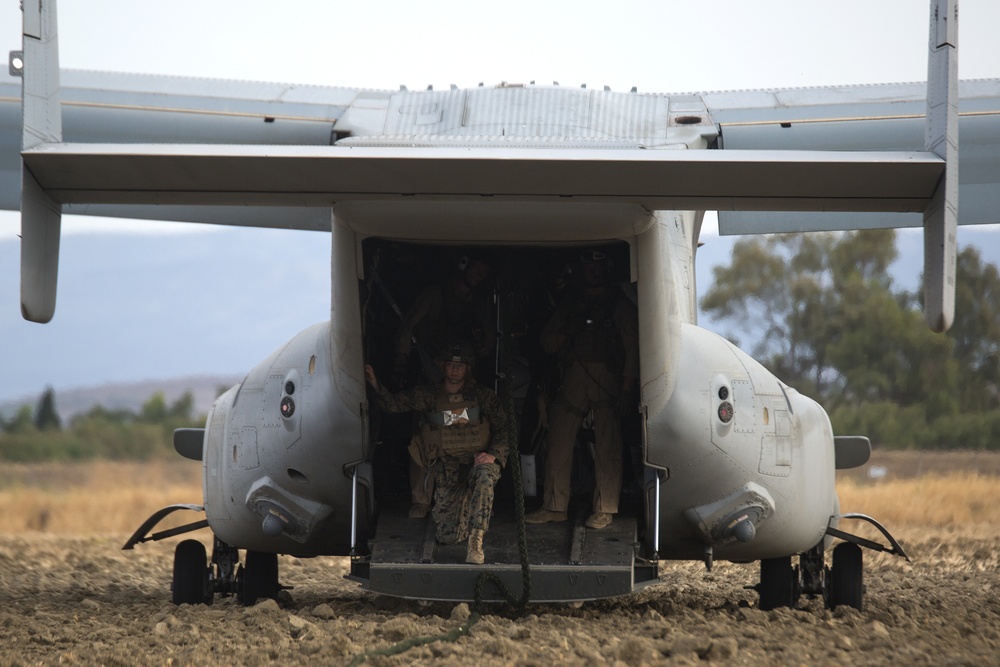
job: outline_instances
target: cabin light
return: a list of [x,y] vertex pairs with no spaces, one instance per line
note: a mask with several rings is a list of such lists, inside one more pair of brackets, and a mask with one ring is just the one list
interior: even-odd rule
[[719,405],[718,412],[719,419],[724,423],[728,423],[733,419],[734,413],[733,405],[728,401],[724,401]]
[[9,75],[13,77],[23,77],[24,61],[23,51],[9,51]]
[[287,396],[280,401],[280,411],[283,418],[289,418],[295,413],[295,405],[294,401],[291,397]]

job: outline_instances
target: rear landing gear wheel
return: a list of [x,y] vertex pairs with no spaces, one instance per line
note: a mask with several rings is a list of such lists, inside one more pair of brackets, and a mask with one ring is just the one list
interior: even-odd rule
[[209,571],[207,565],[206,549],[202,543],[196,540],[184,540],[177,545],[174,558],[172,586],[172,602],[177,605],[188,604],[211,603],[212,597],[209,588]]
[[845,542],[834,548],[828,586],[829,586],[828,607],[832,609],[838,606],[850,606],[862,612],[864,591],[863,582],[863,558],[861,549],[858,545]]
[[796,580],[796,574],[791,565],[791,557],[781,557],[761,560],[761,568],[760,581],[758,588],[760,598],[759,609],[767,611],[782,607],[792,607],[797,599]]
[[238,585],[238,601],[245,606],[254,605],[259,599],[268,598],[275,598],[280,590],[278,579],[277,554],[247,551],[244,568],[240,574]]

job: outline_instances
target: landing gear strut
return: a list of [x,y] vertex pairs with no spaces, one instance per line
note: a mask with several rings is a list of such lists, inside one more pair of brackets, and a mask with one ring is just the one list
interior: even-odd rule
[[849,606],[861,611],[863,607],[863,569],[861,548],[854,544],[846,543],[838,545],[833,552],[833,567],[824,566],[823,543],[799,556],[799,566],[792,568],[791,557],[785,557],[762,560],[760,582],[757,587],[760,596],[759,609],[767,611],[782,607],[794,607],[799,597],[804,594],[809,596],[822,595],[828,610],[840,606]]
[[763,610],[771,610],[780,607],[793,607],[801,594],[822,595],[828,608],[833,609],[839,606],[848,606],[862,611],[864,603],[864,583],[862,546],[877,551],[887,552],[910,560],[902,548],[883,526],[869,516],[858,514],[845,514],[830,518],[832,522],[845,519],[861,520],[869,523],[879,530],[889,542],[889,547],[829,526],[826,535],[846,540],[833,549],[831,568],[824,565],[824,540],[808,551],[799,555],[799,567],[791,568],[791,556],[762,560],[760,582],[756,587],[760,597],[759,607]]
[[215,594],[235,595],[240,603],[249,606],[264,598],[275,598],[282,587],[278,581],[278,566],[276,554],[247,551],[244,565],[239,565],[239,554],[237,549],[216,538],[210,566],[207,561],[206,550],[203,544],[196,540],[185,540],[179,543],[175,551],[172,586],[172,600],[174,604],[212,604]]
[[[200,541],[191,539],[183,540],[175,549],[172,584],[172,600],[174,604],[212,604],[215,594],[236,595],[240,604],[251,605],[264,598],[275,598],[282,588],[278,581],[277,554],[247,551],[244,566],[239,565],[239,550],[215,537],[210,565],[205,547]],[[140,526],[123,546],[125,550],[133,549],[137,544],[164,539],[208,527],[208,520],[203,520],[151,534],[151,530],[165,517],[179,510],[203,512],[205,507],[199,505],[180,504],[169,506],[156,512]]]

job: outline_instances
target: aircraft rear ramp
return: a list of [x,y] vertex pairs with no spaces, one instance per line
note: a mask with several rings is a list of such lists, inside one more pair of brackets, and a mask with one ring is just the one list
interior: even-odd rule
[[[352,562],[351,578],[362,582],[369,591],[414,599],[472,601],[480,572],[492,572],[500,578],[515,597],[522,593],[522,573],[517,534],[517,523],[513,511],[495,513],[484,541],[486,564],[480,565],[466,564],[466,544],[446,545],[436,544],[433,519],[408,519],[405,507],[383,508],[370,557]],[[625,514],[617,514],[611,526],[600,530],[587,529],[583,524],[588,512],[583,508],[565,522],[526,526],[527,548],[532,584],[530,602],[574,601],[620,596],[658,581],[656,564],[637,559],[638,542],[636,517]],[[494,584],[488,582],[483,589],[484,601],[503,601],[504,597]]]

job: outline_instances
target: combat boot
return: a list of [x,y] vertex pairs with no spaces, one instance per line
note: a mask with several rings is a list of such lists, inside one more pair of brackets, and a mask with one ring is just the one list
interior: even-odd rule
[[430,510],[430,505],[426,503],[413,503],[409,509],[408,516],[412,519],[420,519],[425,518]]
[[594,512],[585,522],[586,527],[594,529],[601,529],[606,527],[612,523],[612,514],[604,512]]
[[483,550],[483,542],[484,530],[472,529],[468,541],[468,545],[466,563],[480,564],[484,563],[485,558]]
[[563,522],[567,520],[568,516],[566,511],[556,511],[545,509],[544,507],[524,516],[524,521],[528,524],[542,524],[552,522]]

